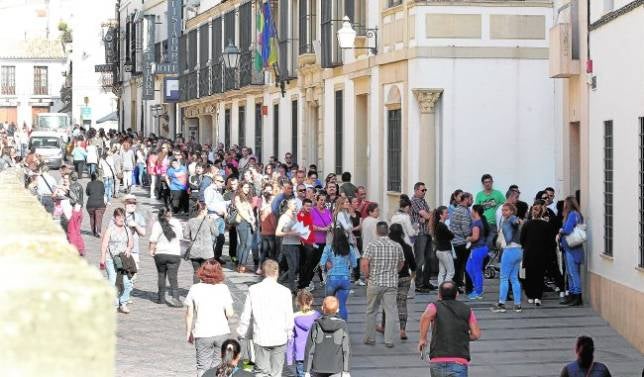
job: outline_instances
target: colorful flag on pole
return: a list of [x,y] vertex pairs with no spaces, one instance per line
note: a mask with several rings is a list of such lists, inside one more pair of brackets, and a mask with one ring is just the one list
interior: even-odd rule
[[256,22],[257,35],[256,36],[256,47],[254,63],[255,69],[257,72],[262,71],[264,65],[262,57],[262,36],[265,25],[264,21],[263,8],[262,0],[259,1],[260,6],[257,7]]
[[278,62],[278,48],[279,48],[274,20],[273,21],[271,6],[269,1],[260,0],[262,5],[258,9],[256,18],[257,32],[257,47],[255,57],[255,68],[258,72],[265,68],[271,67]]

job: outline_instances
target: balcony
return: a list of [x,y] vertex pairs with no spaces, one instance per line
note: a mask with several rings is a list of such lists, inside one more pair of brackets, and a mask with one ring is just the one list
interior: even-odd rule
[[201,68],[199,71],[199,98],[204,97],[209,95],[210,93],[210,68],[211,67],[207,66],[205,68]]
[[211,64],[210,76],[211,74],[211,81],[210,94],[217,94],[223,92],[223,75],[222,77],[223,70],[223,66],[222,62]]
[[239,68],[239,73],[240,87],[244,87],[252,85],[264,85],[264,79],[263,72],[259,72],[255,70],[254,65],[253,56],[255,52],[254,50],[248,50],[242,52],[240,57]]
[[181,101],[187,101],[198,98],[198,78],[197,71],[193,71],[183,75],[179,75],[179,83],[181,91]]
[[578,59],[573,59],[572,50],[572,31],[570,23],[560,23],[550,29],[549,63],[550,69],[550,78],[567,78],[572,76],[579,75],[580,63]]

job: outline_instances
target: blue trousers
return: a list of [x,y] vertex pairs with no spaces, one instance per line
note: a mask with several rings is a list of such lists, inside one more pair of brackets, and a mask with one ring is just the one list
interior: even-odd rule
[[[569,292],[572,294],[581,294],[582,292],[581,283],[580,268],[581,264],[578,262],[583,259],[575,255],[575,253],[579,253],[579,251],[565,251],[564,253],[566,260],[566,272],[568,276],[568,280]],[[583,251],[580,252],[583,253]]]
[[519,280],[519,272],[521,264],[523,251],[520,247],[509,247],[504,249],[501,259],[500,284],[499,303],[505,304],[509,289],[509,280],[512,285],[513,296],[515,305],[521,305],[521,284]]
[[430,362],[430,377],[468,377],[468,366],[456,363],[450,362]]
[[341,317],[346,321],[348,318],[348,313],[346,303],[349,294],[350,288],[350,280],[348,276],[328,276],[327,279],[325,291],[326,296],[336,296],[339,302],[339,312]]
[[488,253],[489,249],[487,245],[477,247],[471,250],[471,252],[466,264],[466,271],[472,281],[473,287],[472,293],[481,296],[483,293],[484,278],[483,273],[483,264],[484,260]]

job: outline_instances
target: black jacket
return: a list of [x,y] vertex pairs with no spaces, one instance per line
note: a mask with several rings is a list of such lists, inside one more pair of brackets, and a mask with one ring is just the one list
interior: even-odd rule
[[452,246],[451,242],[454,237],[454,235],[443,222],[439,222],[435,230],[435,235],[436,249],[439,251],[446,251],[451,250]]
[[306,345],[304,365],[306,373],[316,373],[333,374],[349,371],[350,345],[350,340],[347,328],[347,323],[341,318],[336,315],[325,315],[314,322],[309,332]]
[[104,196],[105,194],[105,188],[103,182],[99,180],[95,180],[88,183],[85,191],[88,197],[87,198],[86,208],[90,209],[95,208],[105,208]]

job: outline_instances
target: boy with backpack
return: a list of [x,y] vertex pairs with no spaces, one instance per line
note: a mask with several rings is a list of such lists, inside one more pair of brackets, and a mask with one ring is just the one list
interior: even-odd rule
[[324,299],[322,307],[322,317],[315,321],[309,332],[306,347],[304,364],[305,368],[305,376],[324,377],[350,377],[349,371],[350,349],[350,341],[347,324],[342,318],[338,316],[339,306],[338,300],[333,296],[329,296]]

